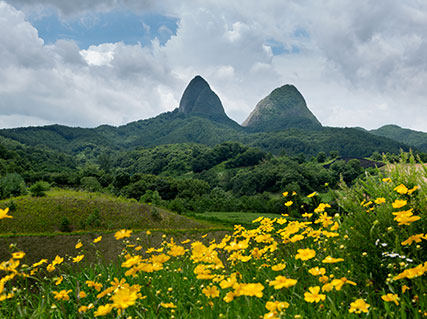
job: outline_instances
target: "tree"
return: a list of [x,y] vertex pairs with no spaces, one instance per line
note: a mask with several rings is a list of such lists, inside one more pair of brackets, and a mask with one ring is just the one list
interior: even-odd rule
[[101,185],[98,181],[96,177],[90,176],[86,177],[81,178],[81,186],[86,190],[90,192],[97,192],[102,190],[102,186]]
[[318,163],[322,163],[326,161],[326,153],[324,152],[319,152],[317,156],[317,161]]
[[24,180],[21,175],[20,175],[16,173],[11,173],[13,174],[8,174],[0,179],[0,198],[3,199],[15,196],[18,196],[26,194],[26,188]]

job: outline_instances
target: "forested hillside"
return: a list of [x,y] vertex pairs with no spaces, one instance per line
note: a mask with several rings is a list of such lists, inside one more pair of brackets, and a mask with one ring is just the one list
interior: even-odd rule
[[416,148],[421,151],[427,152],[427,133],[413,130],[409,129],[402,128],[396,125],[386,125],[374,130],[372,130],[369,132],[375,135],[389,138],[406,144]]

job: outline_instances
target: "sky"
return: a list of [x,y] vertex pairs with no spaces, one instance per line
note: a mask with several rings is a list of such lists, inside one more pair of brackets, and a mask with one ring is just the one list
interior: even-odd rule
[[427,132],[427,0],[324,0],[262,0],[191,0],[186,1],[166,0],[0,0],[0,128],[61,124],[70,126],[93,127],[104,124],[118,126],[134,121],[153,117],[176,108],[186,86],[194,76],[201,75],[219,96],[229,117],[239,123],[243,122],[259,101],[276,88],[286,84],[294,84],[305,98],[308,106],[324,126],[377,128],[388,123]]

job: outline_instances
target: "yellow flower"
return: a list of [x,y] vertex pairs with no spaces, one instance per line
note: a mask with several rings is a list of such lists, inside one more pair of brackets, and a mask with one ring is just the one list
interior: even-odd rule
[[58,254],[52,262],[52,264],[53,266],[61,264],[64,260],[64,258],[60,257],[59,258]]
[[322,267],[323,268],[315,267],[308,270],[308,271],[311,275],[316,276],[324,275],[326,273],[326,269]]
[[174,303],[170,302],[171,303],[165,303],[161,302],[160,305],[161,307],[166,308],[177,308],[177,307]]
[[335,279],[330,283],[334,286],[337,291],[340,291],[343,285],[345,284],[358,285],[354,282],[349,280],[345,277],[340,278],[342,279]]
[[418,243],[422,241],[423,238],[425,238],[424,234],[420,233],[422,234],[418,234],[411,236],[406,240],[402,242],[401,241],[401,245],[410,245],[414,242]]
[[401,184],[397,186],[393,189],[393,190],[399,193],[400,194],[407,194],[408,190],[408,189],[405,185]]
[[382,181],[388,183],[392,181],[391,178],[383,178]]
[[170,255],[176,257],[180,256],[185,254],[185,250],[184,247],[177,245],[173,245],[175,246],[172,246],[168,253]]
[[401,289],[402,289],[402,293],[404,293],[411,288],[406,285],[403,285]]
[[293,203],[293,201],[287,201],[285,204],[285,206],[290,207]]
[[427,273],[427,262],[425,262],[423,266],[423,264],[420,264],[412,268],[407,269],[405,270],[401,273],[394,277],[393,276],[393,280],[397,280],[405,278],[411,279],[417,277],[422,276],[426,271]]
[[407,194],[409,195],[416,191],[416,190],[420,188],[417,184],[416,186],[415,186],[412,188],[408,190]]
[[269,282],[269,286],[274,286],[275,289],[288,288],[293,286],[296,285],[297,281],[298,280],[287,278],[284,276],[276,276],[275,280]]
[[305,292],[304,295],[305,302],[306,301],[311,303],[315,302],[317,303],[321,301],[326,299],[326,295],[322,294],[319,294],[320,290],[320,287],[318,286],[314,286],[316,287],[309,287],[309,292]]
[[233,277],[233,275],[228,278],[220,282],[220,286],[222,289],[226,289],[232,287],[233,287],[233,285],[237,283],[237,280],[235,274]]
[[59,292],[53,291],[54,297],[57,300],[63,300],[67,301],[71,298],[67,295],[73,290],[62,290]]
[[209,298],[214,298],[218,297],[220,293],[217,287],[218,286],[209,286],[205,288],[201,291]]
[[273,301],[275,302],[269,301],[268,300],[265,306],[268,311],[272,312],[277,311],[281,312],[289,307],[289,303],[285,302]]
[[78,308],[78,312],[80,313],[84,313],[87,312],[88,308],[87,306],[81,306]]
[[363,299],[358,299],[356,300],[350,304],[350,307],[349,312],[351,313],[356,312],[354,313],[359,313],[363,312],[367,313],[370,306],[370,305],[366,303]]
[[58,278],[57,278],[55,282],[55,285],[57,285],[61,284],[63,280],[63,276],[62,276]]
[[382,300],[386,301],[387,302],[394,302],[396,305],[397,306],[399,305],[399,301],[398,303],[399,298],[397,294],[393,294],[389,293],[388,294],[381,296]]
[[322,287],[322,291],[324,292],[327,291],[325,292],[333,291],[331,290],[335,287],[331,284],[333,283],[325,283]]
[[280,263],[278,264],[273,266],[270,268],[274,271],[280,271],[284,269],[285,269],[286,265],[287,264]]
[[332,225],[330,229],[333,231],[335,231],[339,229],[339,225],[338,222],[335,222],[333,226]]
[[82,247],[83,246],[82,242],[79,241],[75,246],[76,249],[78,249]]
[[248,296],[255,296],[259,298],[263,296],[262,290],[263,292],[264,286],[260,283],[249,283],[247,284],[238,284],[234,286],[235,290],[235,294],[239,296],[243,295]]
[[329,281],[329,277],[325,275],[323,275],[319,277],[319,282],[323,283],[327,283]]
[[49,264],[46,268],[48,272],[52,272],[56,269],[54,265],[53,264]]
[[79,296],[80,299],[82,299],[86,297],[87,295],[84,291],[80,291]]
[[117,308],[118,309],[125,309],[129,307],[130,306],[134,305],[139,296],[138,293],[140,289],[141,288],[137,285],[131,287],[127,286],[121,288],[115,291],[114,295],[110,298],[113,302],[113,307]]
[[73,263],[79,263],[84,257],[84,255],[79,255],[73,258]]
[[5,208],[4,210],[2,209],[0,209],[0,219],[8,218],[12,218],[14,217],[6,214],[9,212],[9,208]]
[[333,224],[332,219],[332,217],[328,216],[327,213],[322,213],[324,214],[320,214],[319,218],[315,221],[316,224],[321,223],[324,228],[326,228],[330,225]]
[[117,231],[114,236],[116,239],[117,240],[124,239],[122,238],[127,238],[131,236],[132,230],[120,229],[122,230]]
[[310,213],[305,212],[305,213],[302,214],[302,217],[307,218],[312,218],[310,217],[314,214]]
[[12,258],[15,259],[21,259],[26,255],[25,252],[21,251],[19,252],[12,253]]
[[107,304],[104,306],[105,305],[100,305],[96,311],[95,310],[95,314],[94,312],[95,317],[100,316],[104,316],[108,314],[112,311],[113,307],[113,305],[111,304]]
[[316,209],[314,209],[315,214],[316,213],[320,213],[324,212],[326,208],[330,208],[332,207],[328,204],[320,203]]
[[392,214],[396,216],[393,220],[397,221],[399,226],[401,225],[405,225],[409,226],[412,222],[419,220],[421,218],[418,216],[413,216],[413,212],[412,214],[413,209],[412,208],[409,210],[405,211],[393,212]]
[[407,201],[405,200],[401,200],[397,199],[392,203],[392,207],[395,208],[399,208],[403,207],[407,205]]
[[98,291],[100,291],[103,285],[100,283],[99,283],[92,281],[87,281],[85,282],[88,287],[93,287]]
[[263,315],[265,316],[261,317],[264,319],[279,319],[278,315],[277,317],[278,313],[276,312],[269,312]]
[[344,259],[342,258],[334,258],[330,256],[327,256],[326,258],[322,260],[322,263],[336,263],[344,261]]
[[306,196],[309,198],[311,198],[317,195],[317,192],[314,192],[308,195]]
[[102,240],[102,236],[100,236],[96,238],[93,240],[93,243],[97,243],[101,241]]
[[307,260],[314,258],[316,254],[316,251],[308,248],[306,249],[298,249],[298,253],[295,257],[295,259],[300,259],[304,261]]
[[283,197],[287,197],[288,196],[288,192],[284,192],[282,193]]
[[374,202],[376,203],[374,204],[382,204],[386,202],[386,199],[382,197],[377,198]]
[[133,256],[127,255],[126,258],[127,260],[124,262],[123,262],[121,266],[125,268],[129,268],[133,266],[142,262],[142,257],[139,255]]
[[236,295],[235,294],[234,292],[229,291],[225,296],[223,299],[224,301],[228,303],[232,301]]
[[151,235],[151,231],[147,230],[146,233],[147,236]]
[[42,259],[38,262],[33,264],[32,267],[37,267],[43,264],[48,262],[48,260],[46,259]]

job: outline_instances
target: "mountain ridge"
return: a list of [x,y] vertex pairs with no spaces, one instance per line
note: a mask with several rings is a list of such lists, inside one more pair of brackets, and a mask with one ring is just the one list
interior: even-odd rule
[[[202,77],[196,76],[189,84],[183,94],[179,107],[172,111],[162,113],[153,118],[131,122],[121,126],[101,125],[95,128],[76,128],[60,125],[7,129],[0,130],[0,136],[14,140],[26,145],[47,147],[53,150],[73,155],[81,162],[95,159],[100,153],[178,143],[197,143],[207,145],[213,145],[228,141],[235,141],[276,154],[284,151],[290,154],[303,153],[307,155],[314,155],[321,151],[338,151],[344,156],[369,156],[373,151],[398,152],[400,148],[406,150],[410,148],[405,143],[394,141],[386,137],[376,137],[370,133],[352,129],[330,128],[323,127],[307,107],[304,99],[299,91],[292,85],[286,85],[274,90],[267,98],[274,102],[272,108],[276,107],[276,102],[293,102],[288,105],[289,109],[304,110],[309,125],[286,125],[285,129],[281,128],[283,116],[293,112],[286,112],[274,119],[279,126],[275,127],[269,118],[261,122],[265,127],[242,127],[227,116],[219,98]],[[305,123],[298,120],[292,124]],[[207,103],[202,99],[208,95]],[[287,105],[281,104],[282,108],[286,109]]]
[[406,128],[403,128],[397,125],[393,124],[388,124],[376,129],[368,131],[375,135],[385,137],[401,142],[405,143],[411,146],[415,147],[421,151],[427,152],[427,132],[418,131]]

